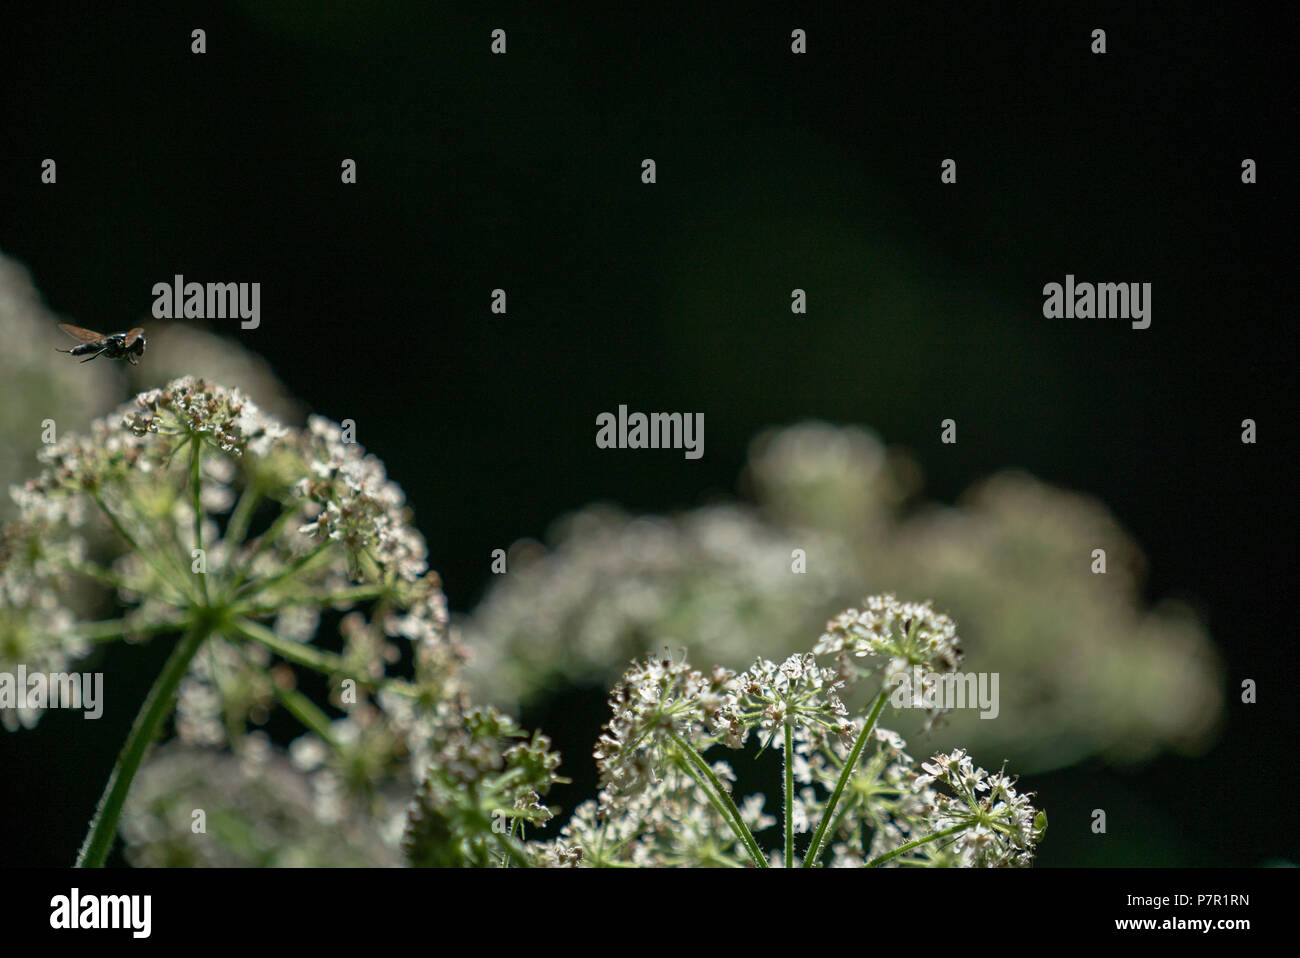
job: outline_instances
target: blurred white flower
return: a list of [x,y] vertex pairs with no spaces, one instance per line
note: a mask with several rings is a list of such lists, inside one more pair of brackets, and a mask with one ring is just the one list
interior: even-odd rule
[[[1000,674],[998,719],[980,720],[975,709],[948,711],[944,728],[931,732],[933,747],[964,746],[1007,756],[1025,773],[1068,765],[1092,755],[1133,762],[1166,748],[1194,752],[1209,746],[1222,709],[1221,664],[1204,626],[1188,608],[1167,601],[1148,608],[1139,592],[1142,552],[1101,503],[1017,473],[1002,473],[976,484],[954,507],[902,507],[920,486],[919,470],[909,456],[887,448],[866,429],[813,422],[767,432],[754,442],[744,477],[756,503],[707,506],[668,517],[632,517],[610,506],[592,506],[556,524],[549,549],[528,540],[511,547],[508,575],[495,577],[482,601],[460,625],[475,658],[470,678],[479,695],[508,706],[574,684],[615,682],[628,661],[663,647],[688,646],[692,654],[738,670],[758,656],[781,660],[799,637],[867,594],[896,590],[932,597],[933,609],[963,621],[962,646],[966,667]],[[1107,575],[1092,575],[1089,563],[1096,547],[1108,551]],[[933,715],[917,714],[900,718],[910,735]],[[806,573],[794,572],[794,549],[806,556]]]

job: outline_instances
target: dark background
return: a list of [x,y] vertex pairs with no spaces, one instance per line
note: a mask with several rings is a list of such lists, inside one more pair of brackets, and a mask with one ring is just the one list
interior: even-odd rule
[[[0,249],[28,265],[50,308],[94,327],[123,328],[150,308],[152,284],[172,278],[262,283],[262,326],[245,332],[233,319],[219,330],[267,358],[292,392],[324,416],[357,421],[358,438],[405,488],[454,609],[469,610],[486,585],[490,552],[597,498],[637,510],[672,511],[733,491],[748,441],[763,427],[810,417],[867,424],[920,458],[929,497],[949,501],[973,480],[1010,465],[1103,499],[1149,555],[1148,597],[1181,596],[1200,610],[1227,662],[1228,712],[1222,741],[1202,759],[1163,758],[1137,771],[1084,766],[1031,781],[1052,816],[1039,864],[1254,864],[1300,854],[1295,809],[1293,486],[1285,396],[1293,393],[1294,221],[1294,25],[1232,4],[1113,6],[908,4],[858,11],[756,5],[743,9],[482,4],[460,13],[429,3],[247,3],[144,12],[56,4],[6,9],[0,28]],[[135,707],[94,722],[52,712],[31,732],[0,736],[0,863],[69,865]],[[705,457],[597,450],[594,416],[623,402],[633,409],[705,412]],[[1152,282],[1153,322],[1043,319],[1041,286],[1069,274],[1080,280]],[[592,690],[537,712],[585,793],[604,692]],[[115,693],[139,701],[167,651],[158,645],[107,653]],[[1108,841],[1087,832],[1088,813],[1110,809]],[[1245,677],[1260,681],[1259,705],[1238,704]],[[42,158],[58,160],[58,186],[39,185]],[[489,32],[507,29],[508,55],[489,55]],[[939,421],[957,419],[959,443],[940,445]],[[942,158],[958,160],[958,184],[939,184]],[[808,315],[789,313],[793,287],[808,290]],[[1240,421],[1258,421],[1259,445],[1240,444]],[[507,289],[508,315],[488,312],[494,287]],[[1106,28],[1109,53],[1089,53],[1092,28]],[[344,156],[358,161],[358,185],[339,182]],[[1240,183],[1242,158],[1258,161],[1258,185]],[[792,28],[808,31],[808,54],[790,54]],[[657,160],[658,184],[640,183],[642,158]],[[207,30],[207,54],[190,54],[193,28]]]

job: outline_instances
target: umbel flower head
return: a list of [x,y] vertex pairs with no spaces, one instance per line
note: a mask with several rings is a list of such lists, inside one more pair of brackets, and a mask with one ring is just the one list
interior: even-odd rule
[[855,679],[872,674],[882,667],[887,680],[916,666],[936,671],[955,671],[961,659],[955,623],[947,616],[932,610],[930,603],[900,602],[892,594],[869,596],[863,610],[849,609],[830,621],[814,649],[814,654],[836,654],[846,678]]
[[[324,418],[313,417],[307,430],[290,428],[265,415],[242,392],[188,377],[151,391],[92,425],[88,435],[66,434],[40,455],[41,475],[11,490],[21,514],[0,540],[0,670],[61,670],[104,641],[180,636],[150,702],[175,702],[175,732],[183,746],[246,748],[250,732],[282,707],[306,729],[294,753],[316,759],[301,764],[336,801],[377,802],[380,782],[403,779],[410,790],[423,777],[442,724],[461,722],[465,706],[459,671],[466,655],[451,633],[439,577],[427,569],[425,542],[413,526],[401,489],[387,478],[382,464]],[[121,613],[93,621],[69,597],[84,583],[96,584]],[[324,709],[297,689],[302,669],[322,673],[328,679],[329,705]],[[8,726],[36,724],[43,703],[29,701],[26,710],[0,709]],[[141,715],[154,734],[161,730],[165,707]],[[315,641],[336,628],[341,640],[331,648]]]
[[[7,530],[0,570],[0,585],[22,600],[7,605],[14,617],[5,633],[12,640],[25,622],[28,651],[36,654],[67,646],[84,652],[87,640],[139,637],[200,626],[228,644],[233,654],[212,653],[191,675],[203,684],[222,684],[222,671],[262,666],[250,642],[308,668],[328,662],[333,672],[373,689],[399,652],[393,640],[412,642],[419,683],[433,686],[451,679],[462,655],[448,632],[445,600],[436,575],[427,571],[424,540],[411,525],[401,489],[386,478],[382,463],[342,437],[340,428],[317,416],[306,431],[287,428],[264,414],[240,392],[186,377],[142,394],[115,414],[92,424],[90,436],[67,435],[39,455],[45,468],[38,477],[12,489],[21,520]],[[111,622],[74,622],[57,603],[58,587],[71,576],[83,576],[113,589],[126,614]],[[337,657],[307,647],[323,611],[356,613],[343,619],[344,651]]]
[[[963,753],[940,758],[921,775],[899,734],[876,724],[888,696],[888,681],[856,716],[838,695],[844,678],[875,674],[882,666],[863,668],[858,659],[875,658],[894,670],[915,666],[951,669],[959,662],[955,624],[925,603],[900,602],[891,595],[868,598],[865,612],[849,610],[831,622],[816,649],[843,657],[840,671],[819,666],[813,653],[791,655],[780,665],[762,658],[740,676],[718,666],[708,673],[693,669],[683,658],[655,657],[634,663],[610,696],[611,719],[595,750],[602,788],[598,801],[581,805],[554,841],[541,846],[537,858],[545,864],[594,866],[655,865],[794,866],[796,837],[812,833],[801,854],[803,867],[818,867],[829,850],[831,866],[847,867],[960,865],[970,867],[1030,864],[1042,829],[1026,796],[1017,793],[1010,778],[975,770]],[[761,739],[760,753],[779,740],[784,754],[783,850],[764,852],[753,834],[776,821],[763,813],[764,795],[751,795],[739,804],[731,797],[736,776],[730,765],[705,758],[713,746],[742,749],[752,731]],[[956,800],[931,787],[951,767]]]
[[[834,655],[842,680],[852,682],[879,675],[887,689],[909,680],[909,672],[920,676],[911,692],[915,700],[941,701],[934,697],[939,676],[956,670],[963,659],[955,623],[949,617],[934,610],[929,602],[901,602],[891,594],[868,596],[862,610],[849,609],[827,623],[825,631],[814,647],[814,655]],[[927,708],[927,729],[947,712],[945,707]]]
[[936,791],[932,791],[928,811],[937,832],[952,831],[956,837],[945,850],[957,865],[986,867],[1030,865],[1036,845],[1046,830],[1046,817],[1030,804],[1028,794],[1017,793],[1014,780],[1003,771],[991,774],[975,765],[963,749],[957,749],[948,754],[940,754],[921,766],[926,774],[917,777],[914,786],[917,790],[927,789],[933,783],[942,783],[952,790],[952,796]]
[[[851,738],[854,728],[847,715],[848,710],[836,693],[843,684],[834,670],[817,666],[814,655],[791,654],[781,665],[761,658],[736,681],[736,715],[730,719],[729,728],[747,730],[756,723],[764,738],[762,747],[767,748],[774,740],[784,743],[784,730],[818,726],[845,739]],[[744,732],[738,738],[734,733],[727,744],[736,747],[743,743]]]
[[610,796],[621,795],[659,784],[666,748],[671,750],[675,742],[687,742],[696,747],[711,742],[710,733],[723,732],[739,746],[744,734],[735,728],[735,674],[720,668],[707,676],[689,666],[684,656],[679,660],[667,655],[634,663],[609,699],[613,716],[596,745],[595,756],[603,790]]

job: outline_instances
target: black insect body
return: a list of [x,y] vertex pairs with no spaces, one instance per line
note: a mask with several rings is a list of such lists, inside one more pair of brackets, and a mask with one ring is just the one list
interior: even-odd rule
[[82,344],[58,351],[77,356],[89,356],[81,362],[88,362],[101,355],[111,359],[126,359],[133,365],[137,364],[139,358],[144,353],[147,343],[143,328],[138,327],[125,332],[103,334],[67,323],[59,323],[59,328]]

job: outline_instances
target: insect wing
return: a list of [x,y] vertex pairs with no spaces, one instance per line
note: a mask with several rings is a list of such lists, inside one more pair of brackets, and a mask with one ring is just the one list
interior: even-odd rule
[[[58,323],[59,328],[72,337],[85,343],[99,342],[105,338],[103,334],[67,323]],[[141,330],[132,332],[143,332]]]
[[140,339],[143,338],[144,330],[142,327],[137,327],[130,330],[125,334],[124,343],[125,347],[129,349]]

